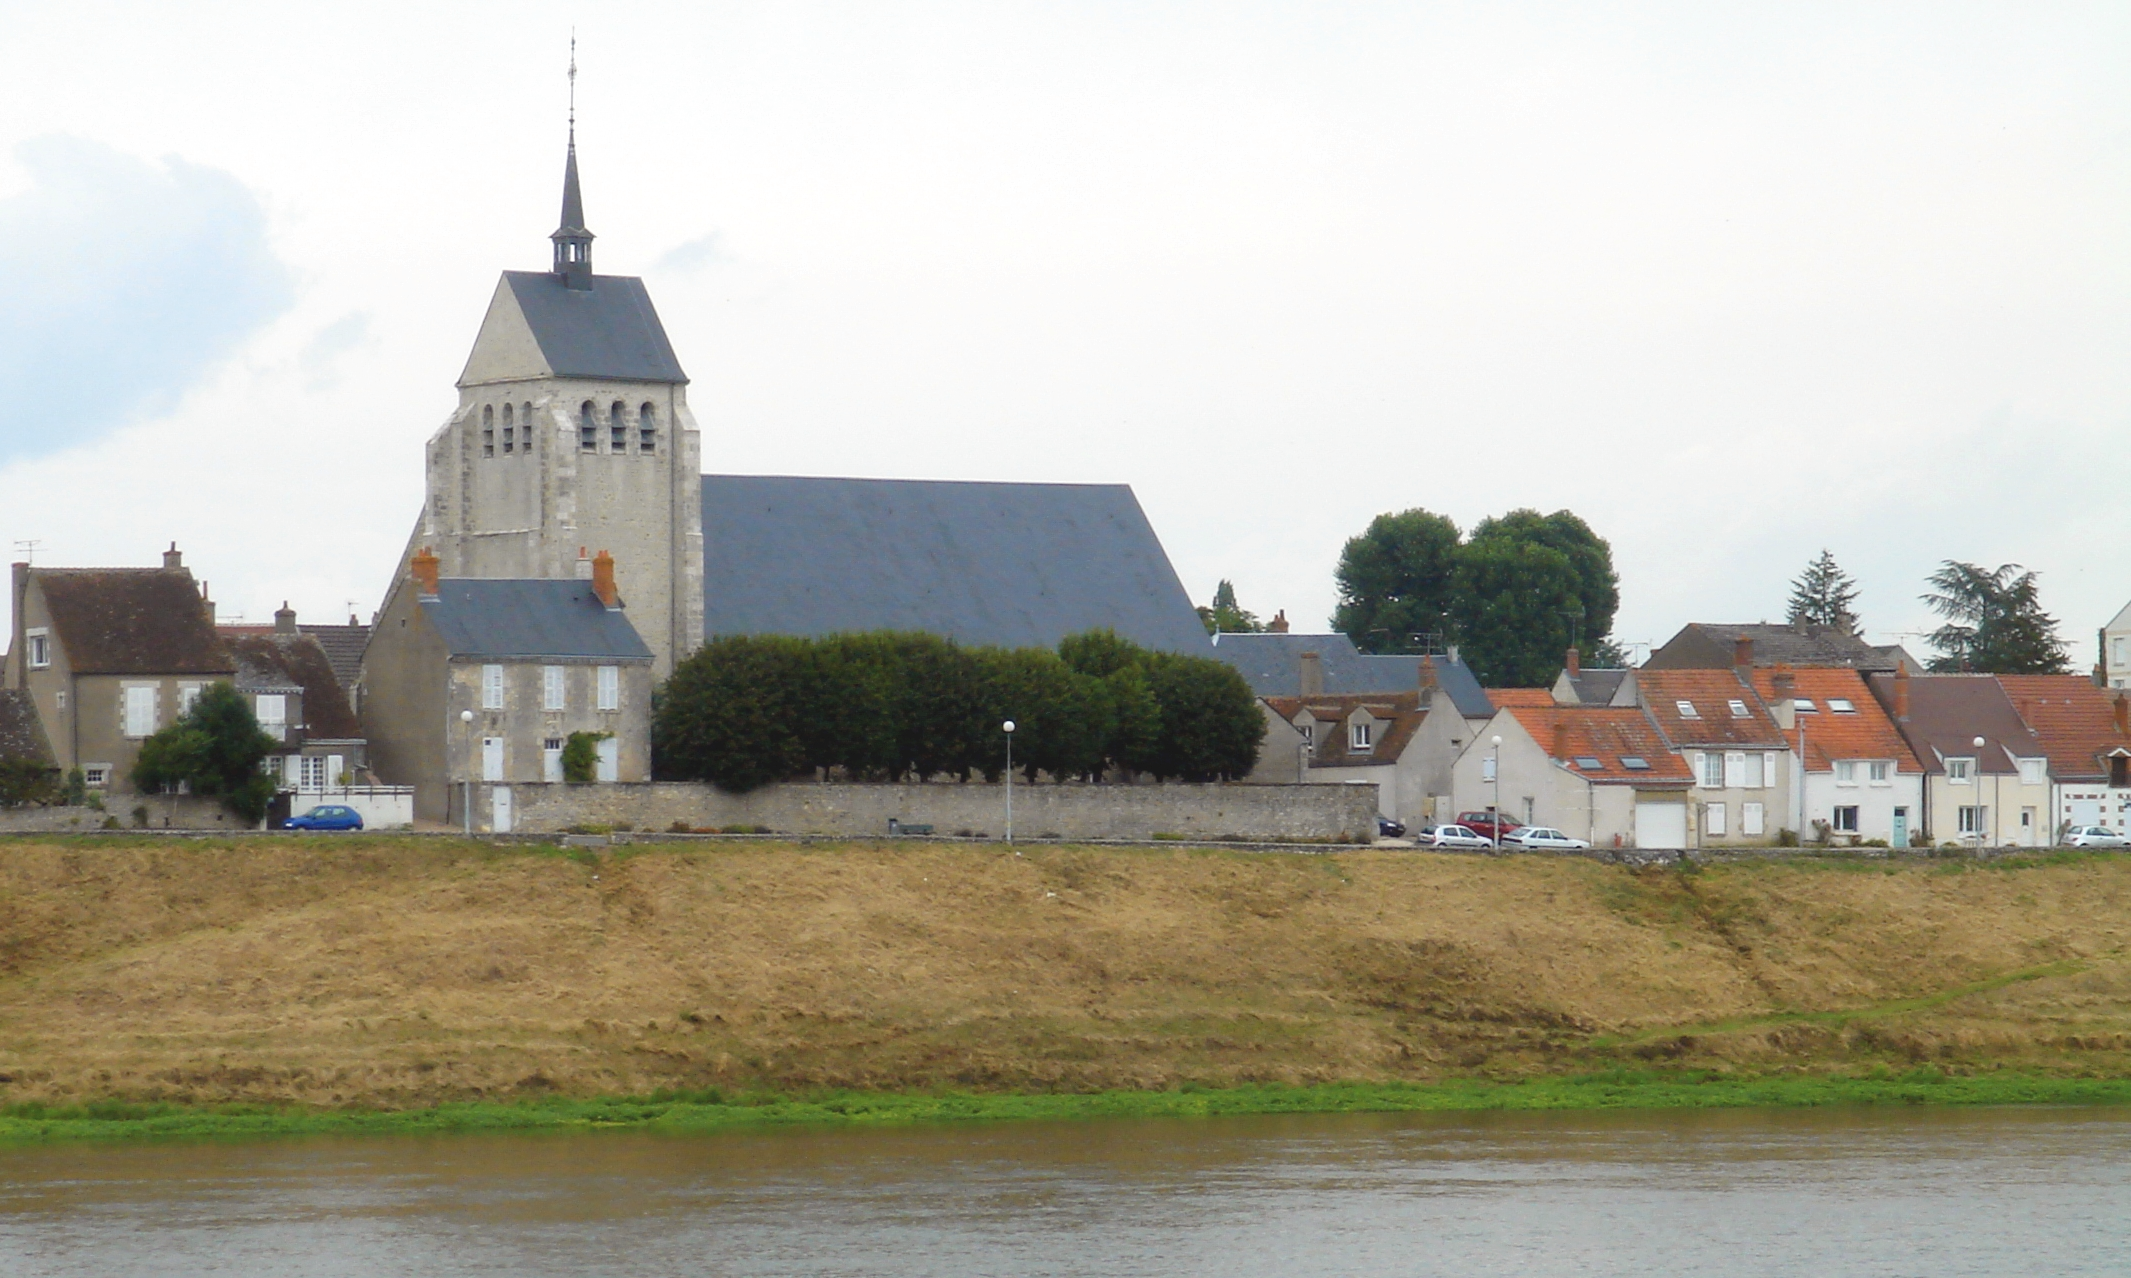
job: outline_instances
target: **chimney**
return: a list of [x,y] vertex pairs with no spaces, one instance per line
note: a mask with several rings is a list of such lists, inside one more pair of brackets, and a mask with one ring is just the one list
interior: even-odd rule
[[[27,660],[23,655],[26,651],[26,626],[24,614],[24,605],[31,566],[28,561],[15,561],[12,565],[11,599],[12,641],[9,653],[19,660]],[[19,671],[13,676],[17,681],[13,686],[19,687],[21,675]]]
[[163,554],[163,569],[170,570],[179,569],[183,567],[182,555],[174,540]]
[[1282,608],[1267,625],[1268,633],[1284,634],[1289,633],[1290,627]]
[[1554,725],[1551,757],[1557,760],[1565,760],[1569,758],[1570,748],[1570,735],[1569,724],[1566,717],[1558,718]]
[[2131,736],[2131,699],[2124,693],[2119,691],[2113,700],[2113,714],[2116,730],[2120,736]]
[[209,583],[203,580],[199,584],[202,605],[210,627],[214,624],[216,615],[214,602],[209,594]]
[[280,609],[276,611],[274,627],[275,633],[292,635],[297,633],[296,618],[296,612],[289,607],[288,603],[285,599]]
[[1418,670],[1418,687],[1424,694],[1431,692],[1439,686],[1435,665],[1434,657],[1424,655],[1420,660]]
[[1753,642],[1750,636],[1742,634],[1735,637],[1734,666],[1740,668],[1751,668],[1753,664]]
[[586,548],[581,546],[575,568],[575,578],[581,580],[591,580],[593,573],[591,560],[588,558]]
[[602,550],[592,559],[592,587],[595,594],[608,611],[620,611],[620,605],[616,588],[614,570],[614,560],[608,551]]
[[439,595],[440,561],[431,548],[425,547],[410,561],[411,575],[417,584],[419,597],[434,599]]
[[1565,660],[1565,672],[1572,677],[1580,674],[1580,650],[1573,646],[1566,649]]
[[1299,655],[1299,695],[1305,697],[1320,696],[1324,693],[1321,656],[1318,652],[1310,651]]
[[1773,674],[1772,683],[1773,695],[1779,699],[1789,699],[1795,697],[1795,676],[1787,663],[1778,663]]
[[1897,721],[1908,722],[1910,709],[1910,677],[1906,666],[1898,666],[1894,674],[1894,710]]

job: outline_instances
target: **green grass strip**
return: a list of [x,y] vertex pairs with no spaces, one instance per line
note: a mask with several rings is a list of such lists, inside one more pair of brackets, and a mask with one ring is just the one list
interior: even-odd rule
[[142,1139],[175,1140],[320,1135],[394,1135],[492,1132],[630,1130],[696,1133],[800,1125],[901,1125],[942,1122],[1201,1117],[1264,1114],[1914,1105],[2131,1104],[2131,1078],[2064,1078],[2006,1073],[1947,1075],[1927,1067],[1902,1074],[1880,1072],[1857,1076],[1771,1076],[1633,1071],[1522,1081],[1457,1080],[1429,1083],[1358,1083],[1066,1094],[829,1092],[803,1095],[692,1093],[643,1097],[447,1103],[411,1110],[345,1110],[245,1105],[199,1106],[110,1102],[64,1107],[23,1103],[0,1107],[0,1144]]

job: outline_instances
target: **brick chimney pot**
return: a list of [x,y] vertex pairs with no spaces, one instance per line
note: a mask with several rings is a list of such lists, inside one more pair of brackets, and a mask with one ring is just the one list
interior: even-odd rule
[[592,559],[592,580],[594,593],[608,611],[618,611],[620,606],[615,580],[615,565],[611,554],[603,549]]

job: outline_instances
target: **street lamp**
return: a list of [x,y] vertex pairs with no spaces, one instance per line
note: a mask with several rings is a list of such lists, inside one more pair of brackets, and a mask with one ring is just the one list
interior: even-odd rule
[[1013,841],[1012,792],[1013,784],[1013,768],[1011,751],[1013,736],[1016,726],[1014,721],[1010,719],[1003,722],[1006,756],[1005,779],[1005,822],[1006,840],[1011,848]]
[[1502,741],[1501,735],[1495,735],[1490,739],[1493,750],[1490,769],[1494,800],[1491,806],[1491,842],[1493,851],[1499,851],[1501,815],[1499,806],[1500,788],[1499,752]]
[[[471,779],[470,774],[462,780],[462,815],[465,833],[470,836],[471,832]],[[470,734],[470,727],[475,717],[472,709],[461,710],[460,717],[462,725],[466,725]],[[468,741],[470,746],[472,738],[469,734]]]
[[1980,803],[1981,777],[1983,766],[1983,753],[1986,746],[1986,739],[1979,735],[1972,739],[1972,745],[1975,751],[1975,774],[1973,778],[1978,802],[1976,806],[1977,812],[1976,826],[1979,850],[1985,846],[1984,837],[1984,820],[1986,809]]

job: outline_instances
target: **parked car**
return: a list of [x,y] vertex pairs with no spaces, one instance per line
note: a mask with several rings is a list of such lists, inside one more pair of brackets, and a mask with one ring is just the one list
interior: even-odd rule
[[1512,832],[1522,828],[1522,824],[1501,813],[1482,811],[1473,811],[1458,815],[1457,823],[1483,836],[1498,837],[1506,842]]
[[2079,848],[2120,848],[2131,846],[2131,837],[2102,826],[2075,826],[2068,831],[2064,843],[2068,846]]
[[1421,846],[1475,850],[1489,849],[1493,846],[1490,840],[1462,825],[1452,824],[1424,828],[1416,838],[1416,843]]
[[361,815],[352,808],[342,805],[318,805],[299,815],[285,820],[284,828],[290,830],[346,831],[364,829]]
[[1382,838],[1396,838],[1403,837],[1407,832],[1406,827],[1400,821],[1380,815],[1377,818],[1378,836]]
[[1567,836],[1557,829],[1535,826],[1524,826],[1503,837],[1504,845],[1534,850],[1585,850],[1592,846],[1589,842]]

